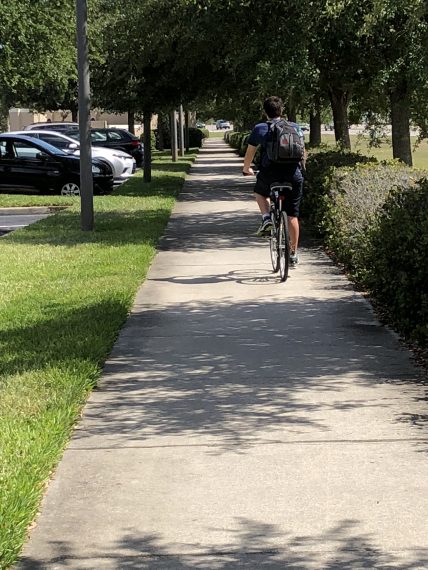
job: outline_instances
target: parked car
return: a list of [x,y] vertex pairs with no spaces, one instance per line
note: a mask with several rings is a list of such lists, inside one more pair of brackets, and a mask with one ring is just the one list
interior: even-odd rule
[[[130,177],[136,171],[136,160],[130,155],[122,151],[99,147],[92,147],[92,156],[104,159],[111,167],[113,171],[113,176],[116,181],[121,181]],[[16,131],[12,133],[30,136],[48,143],[63,150],[69,154],[80,155],[80,143],[75,139],[56,131],[42,130],[34,130],[25,131]]]
[[231,125],[229,121],[223,120],[220,120],[216,121],[216,128],[217,130],[224,129],[230,129],[231,127]]
[[74,122],[55,122],[47,121],[45,122],[41,122],[33,123],[24,127],[24,130],[47,130],[63,132],[74,130],[79,130],[79,124]]
[[206,126],[207,125],[203,122],[199,121],[197,122],[196,123],[196,128],[205,128]]
[[[143,145],[137,136],[124,129],[114,128],[93,128],[91,131],[91,142],[94,147],[102,147],[119,150],[126,152],[135,158],[137,166],[142,166],[144,155]],[[75,139],[79,140],[79,131],[72,131],[63,133]]]
[[[37,140],[33,137],[7,133],[2,133],[0,137],[0,191],[55,192],[68,196],[80,195],[80,158],[70,154],[41,140]],[[92,158],[92,167],[94,192],[102,194],[113,190],[113,175],[111,167],[103,160],[96,158]]]

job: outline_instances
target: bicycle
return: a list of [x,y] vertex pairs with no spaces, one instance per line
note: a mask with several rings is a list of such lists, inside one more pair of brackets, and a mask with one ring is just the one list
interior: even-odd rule
[[288,183],[273,182],[270,186],[270,210],[272,225],[271,234],[269,238],[271,260],[274,273],[280,271],[280,281],[285,282],[288,277],[290,253],[290,241],[287,214],[283,208],[284,201],[286,193],[292,190],[292,185]]

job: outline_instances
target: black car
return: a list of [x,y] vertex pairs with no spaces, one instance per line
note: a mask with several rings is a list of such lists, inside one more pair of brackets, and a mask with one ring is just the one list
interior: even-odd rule
[[[24,135],[0,134],[0,191],[23,191],[32,192],[37,191],[42,193],[55,192],[65,195],[80,195],[80,160],[78,156],[71,155],[45,142]],[[113,174],[110,165],[97,158],[92,158],[92,167],[94,191],[101,194],[111,192],[113,188]]]
[[[93,146],[97,146],[120,150],[121,150],[131,155],[135,158],[137,166],[142,166],[144,154],[143,146],[138,137],[124,129],[114,128],[91,128],[91,142]],[[79,137],[79,132],[75,130],[71,130],[62,134],[78,139]]]

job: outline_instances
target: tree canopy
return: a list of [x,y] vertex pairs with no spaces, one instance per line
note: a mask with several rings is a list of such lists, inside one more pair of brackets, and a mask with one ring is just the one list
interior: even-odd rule
[[[421,127],[423,135],[428,129],[428,8],[425,0],[291,0],[279,3],[275,0],[145,0],[135,3],[124,0],[88,0],[93,104],[108,111],[140,114],[166,111],[181,104],[194,109],[219,109],[221,115],[244,127],[249,127],[260,117],[261,101],[268,94],[283,96],[290,119],[298,114],[318,121],[313,123],[319,130],[321,113],[329,108],[334,121],[336,140],[344,147],[350,147],[349,122],[359,120],[392,122],[394,155],[410,164],[409,121]],[[0,14],[0,83],[3,108],[23,104],[54,109],[76,104],[76,65],[74,0],[7,0]]]
[[61,104],[66,98],[70,82],[76,79],[75,28],[70,24],[74,17],[74,0],[39,0],[35,2],[31,0],[9,0],[2,3],[0,14],[0,84],[1,102],[3,118],[10,106],[38,105],[47,108]]

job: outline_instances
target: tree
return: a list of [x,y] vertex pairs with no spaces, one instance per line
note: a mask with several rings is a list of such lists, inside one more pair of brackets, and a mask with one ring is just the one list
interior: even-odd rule
[[371,71],[370,86],[372,106],[376,110],[382,109],[382,105],[386,99],[389,103],[390,117],[392,128],[393,157],[400,159],[408,165],[412,165],[412,155],[410,137],[410,119],[412,115],[412,103],[415,109],[414,116],[422,118],[419,109],[424,107],[423,101],[427,102],[426,89],[428,81],[427,39],[428,33],[427,4],[422,0],[376,0],[364,26],[366,41],[371,49]]
[[70,78],[75,77],[75,47],[74,4],[73,0],[39,0],[35,2],[31,0],[9,0],[2,3],[0,14],[0,90],[1,94],[0,107],[0,118],[3,128],[5,128],[9,110],[11,106],[47,104],[48,100],[57,101],[64,97],[68,90]]

